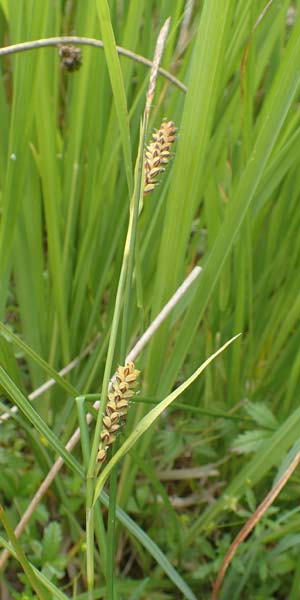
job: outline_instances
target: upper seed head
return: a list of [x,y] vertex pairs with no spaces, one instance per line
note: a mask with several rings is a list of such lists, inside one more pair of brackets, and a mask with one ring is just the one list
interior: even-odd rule
[[164,169],[162,165],[167,164],[171,157],[170,147],[176,138],[176,128],[173,121],[163,121],[159,129],[154,132],[152,136],[152,140],[147,147],[145,153],[145,174],[144,195],[154,190],[157,184],[158,184],[157,177]]

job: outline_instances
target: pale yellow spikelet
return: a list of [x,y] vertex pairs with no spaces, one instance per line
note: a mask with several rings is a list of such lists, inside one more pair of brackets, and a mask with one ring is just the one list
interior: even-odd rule
[[130,362],[124,366],[119,366],[117,370],[115,380],[112,384],[112,388],[108,395],[108,400],[105,409],[105,413],[102,422],[103,426],[100,436],[101,440],[98,451],[97,460],[100,463],[104,463],[107,457],[107,452],[109,448],[114,442],[116,438],[116,432],[125,424],[130,400],[134,395],[134,391],[140,371],[136,369],[133,362]]
[[154,190],[158,183],[157,178],[159,174],[165,170],[164,166],[168,163],[172,155],[170,149],[176,138],[176,128],[173,121],[168,121],[164,120],[158,130],[153,133],[151,141],[146,148],[145,155],[145,175],[144,194],[147,194]]

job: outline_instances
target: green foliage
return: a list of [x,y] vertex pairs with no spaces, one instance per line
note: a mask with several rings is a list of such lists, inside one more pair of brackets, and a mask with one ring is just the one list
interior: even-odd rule
[[258,403],[248,402],[245,406],[245,411],[257,425],[264,429],[252,429],[238,435],[232,442],[232,449],[237,452],[243,454],[247,454],[258,450],[263,441],[269,438],[272,432],[278,427],[278,423],[272,412],[265,404],[257,402]]
[[[213,582],[232,541],[294,456],[299,438],[300,413],[298,397],[300,378],[299,314],[300,213],[299,209],[300,77],[299,1],[274,0],[265,12],[266,0],[210,0],[190,2],[175,0],[90,1],[0,0],[0,46],[41,38],[74,34],[104,40],[104,49],[82,45],[82,66],[72,73],[62,70],[57,46],[0,56],[0,356],[1,414],[17,405],[19,411],[0,423],[0,488],[8,529],[16,526],[58,455],[66,463],[37,506],[9,560],[1,582],[3,596],[23,600],[37,597],[92,599],[87,590],[87,570],[95,572],[94,598],[111,597],[114,580],[116,597],[133,599],[210,598]],[[237,553],[222,585],[220,599],[300,597],[298,497],[300,484],[298,471]],[[97,394],[130,349],[195,265],[203,267],[199,277],[138,357],[136,366],[141,371],[142,393],[130,407],[125,432],[118,437],[116,452],[98,477],[97,495],[114,463],[116,467],[93,512],[94,520],[86,538],[85,512],[92,504],[96,487],[86,472],[98,442],[94,426],[85,426],[86,394]],[[123,255],[129,220],[140,200],[143,134],[147,140],[165,117],[178,127],[175,155],[155,190],[143,199],[143,209],[134,223],[128,254]],[[118,56],[116,43],[146,58],[152,58],[159,31],[168,15],[172,18],[161,65],[186,85],[186,92],[159,75],[149,120],[140,131],[150,70],[137,57]],[[243,335],[208,365],[203,375],[185,390],[191,374],[239,331]],[[80,423],[83,447],[68,453],[64,445]],[[51,377],[56,384],[30,402],[26,396]],[[77,367],[63,378],[57,372],[79,355]],[[1,530],[1,546],[6,547],[8,534]],[[84,357],[80,355],[90,342],[92,347]]]

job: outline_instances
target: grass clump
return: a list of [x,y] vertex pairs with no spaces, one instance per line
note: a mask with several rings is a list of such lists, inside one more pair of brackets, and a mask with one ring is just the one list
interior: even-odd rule
[[[159,4],[151,0],[44,3],[0,1],[0,386],[0,401],[1,567],[0,598],[20,600],[26,597],[91,599],[208,598],[300,598],[298,514],[299,480],[298,462],[300,414],[297,397],[300,379],[299,322],[299,153],[300,149],[299,76],[300,45],[299,2],[254,0],[187,2],[172,0]],[[140,370],[143,374],[139,395],[134,392]]]

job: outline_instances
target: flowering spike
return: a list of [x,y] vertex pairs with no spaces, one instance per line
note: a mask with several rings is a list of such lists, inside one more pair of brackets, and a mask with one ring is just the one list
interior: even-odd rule
[[173,121],[163,121],[159,129],[154,132],[152,136],[152,140],[146,148],[145,155],[145,175],[144,194],[147,194],[154,190],[158,183],[157,178],[159,174],[165,170],[163,166],[169,162],[171,155],[170,148],[176,138],[176,128]]
[[128,411],[129,400],[134,394],[134,389],[136,386],[136,380],[140,373],[135,367],[134,362],[130,362],[125,366],[119,366],[116,375],[116,381],[112,384],[112,388],[108,395],[108,399],[102,421],[103,425],[100,436],[101,440],[98,451],[97,460],[100,463],[104,463],[107,457],[107,452],[109,448],[114,442],[116,438],[115,433],[125,424]]

